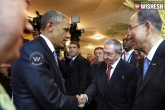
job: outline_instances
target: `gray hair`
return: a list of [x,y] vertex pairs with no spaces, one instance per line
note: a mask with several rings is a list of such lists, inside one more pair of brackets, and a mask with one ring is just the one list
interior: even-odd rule
[[67,16],[58,11],[52,10],[47,12],[42,16],[41,21],[41,29],[45,29],[46,28],[46,24],[49,22],[53,22],[55,24],[60,24],[58,23],[62,22],[63,18],[65,18],[69,20]]
[[122,45],[119,41],[115,39],[110,38],[106,40],[105,41],[104,45],[114,45],[115,52],[118,53],[122,51]]
[[147,22],[148,20],[160,33],[161,31],[162,25],[162,21],[160,16],[157,10],[137,10],[138,20],[139,23]]

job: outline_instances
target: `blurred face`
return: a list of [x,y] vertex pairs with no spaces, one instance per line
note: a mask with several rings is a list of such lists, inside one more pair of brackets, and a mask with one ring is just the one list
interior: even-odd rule
[[51,41],[55,48],[64,48],[67,41],[70,37],[69,31],[70,27],[70,25],[69,21],[65,18],[64,17],[62,22],[58,24],[53,27],[55,29],[53,29]]
[[143,46],[147,40],[146,38],[147,34],[146,32],[147,32],[145,25],[145,23],[138,23],[138,16],[136,12],[131,18],[129,24],[129,30],[128,28],[129,33],[132,38],[132,40],[133,48],[139,50],[143,50],[144,47]]
[[104,47],[103,51],[104,53],[104,60],[107,65],[111,65],[115,63],[121,55],[121,52],[117,53],[115,52],[114,45],[109,45],[105,44]]
[[33,29],[30,23],[28,22],[27,17],[27,10],[29,6],[30,0],[14,0],[16,1],[10,0],[0,0],[0,16],[1,14],[0,21],[0,63],[10,63],[17,59],[20,55],[19,51],[21,44],[22,46],[22,41],[24,30],[31,31]]
[[97,63],[98,63],[104,60],[103,55],[103,50],[102,49],[98,49],[94,51],[94,56]]
[[73,57],[77,55],[80,51],[80,49],[74,44],[70,44],[69,47],[69,53],[71,57]]
[[126,52],[130,51],[132,48],[132,40],[130,35],[126,35],[123,39],[123,47]]
[[135,58],[138,60],[142,59],[144,57],[144,53],[140,51],[136,50],[134,50]]
[[87,55],[87,59],[89,62],[93,61],[93,58],[91,54],[89,54]]

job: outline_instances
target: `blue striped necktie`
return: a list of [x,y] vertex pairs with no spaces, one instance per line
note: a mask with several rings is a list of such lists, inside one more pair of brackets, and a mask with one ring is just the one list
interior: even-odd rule
[[58,61],[56,51],[53,52],[53,53],[55,60],[57,64],[58,67]]
[[146,57],[145,58],[143,66],[143,80],[145,76],[148,69],[150,60]]

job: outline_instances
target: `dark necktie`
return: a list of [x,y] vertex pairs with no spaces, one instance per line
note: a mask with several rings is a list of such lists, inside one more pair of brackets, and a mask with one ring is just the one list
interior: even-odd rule
[[106,87],[108,83],[110,78],[110,75],[112,67],[111,65],[108,65],[108,69],[106,75]]
[[53,53],[55,60],[57,64],[58,67],[58,61],[56,51],[53,52]]
[[146,57],[145,58],[143,66],[143,80],[145,76],[148,69],[150,60]]
[[72,58],[69,63],[69,67],[73,62],[74,60]]

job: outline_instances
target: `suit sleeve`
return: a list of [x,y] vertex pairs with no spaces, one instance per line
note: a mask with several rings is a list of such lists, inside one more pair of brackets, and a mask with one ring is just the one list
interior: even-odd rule
[[85,93],[88,97],[88,105],[92,99],[96,96],[96,90],[97,92],[96,87],[96,81],[97,75],[92,82],[85,91]]
[[79,85],[78,88],[79,86],[78,90],[78,94],[83,94],[85,91],[87,87],[88,83],[88,80],[90,79],[88,79],[90,68],[89,62],[85,59],[86,60],[82,60],[80,64],[79,68],[78,72],[79,70],[79,78],[80,82],[79,80]]
[[[36,65],[32,64],[29,60],[30,54],[26,51],[28,51],[27,49],[21,51],[21,56],[19,60],[15,63],[17,64],[14,69],[17,70],[13,72],[17,72],[21,78],[21,79],[25,84],[27,86],[27,90],[32,94],[35,99],[39,104],[43,110],[65,110],[74,110],[78,109],[78,101],[76,97],[74,95],[73,97],[64,95],[59,89],[57,83],[56,85],[53,73],[50,72],[48,65],[47,65],[44,63],[40,65]],[[43,57],[47,57],[49,56],[45,56]],[[43,62],[46,62],[46,60],[44,59],[45,61]],[[57,75],[56,77],[58,77]]]

